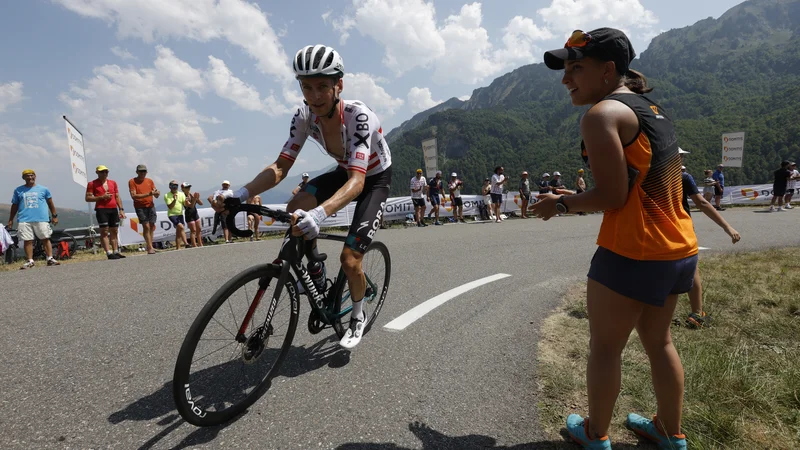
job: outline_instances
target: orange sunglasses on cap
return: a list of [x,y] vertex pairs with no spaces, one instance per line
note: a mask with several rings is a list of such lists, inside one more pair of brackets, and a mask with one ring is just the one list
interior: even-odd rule
[[575,30],[571,35],[565,44],[565,48],[579,48],[584,47],[590,42],[592,38],[590,34],[585,32],[581,30]]

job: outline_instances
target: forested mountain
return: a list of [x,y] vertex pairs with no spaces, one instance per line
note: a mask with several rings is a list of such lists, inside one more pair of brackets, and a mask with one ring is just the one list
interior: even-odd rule
[[[721,161],[721,133],[733,131],[746,131],[743,169],[728,169],[728,185],[771,182],[772,174],[782,159],[800,159],[800,0],[750,0],[732,8],[718,19],[708,18],[685,28],[674,29],[657,36],[633,63],[631,67],[644,73],[655,90],[649,96],[659,103],[675,121],[681,147],[692,152],[685,161],[689,171],[698,177],[704,168],[712,168]],[[474,193],[484,177],[488,176],[496,165],[502,165],[514,176],[527,169],[535,180],[543,172],[562,171],[569,187],[573,183],[577,169],[583,166],[579,151],[579,119],[586,109],[573,107],[561,82],[561,72],[550,71],[541,63],[521,67],[494,80],[489,86],[475,90],[466,102],[455,99],[419,114],[390,133],[394,178],[391,195],[409,195],[406,181],[422,163],[421,141],[434,135],[438,138],[439,166],[447,173],[455,171],[465,178],[468,193]]]

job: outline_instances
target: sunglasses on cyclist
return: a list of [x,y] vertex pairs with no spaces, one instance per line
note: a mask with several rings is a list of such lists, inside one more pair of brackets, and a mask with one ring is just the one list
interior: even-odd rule
[[581,30],[575,30],[571,35],[565,44],[564,48],[580,48],[584,47],[592,40],[592,36],[588,33]]
[[175,188],[176,190],[179,186],[176,184],[171,184],[169,185],[170,189],[171,189]]

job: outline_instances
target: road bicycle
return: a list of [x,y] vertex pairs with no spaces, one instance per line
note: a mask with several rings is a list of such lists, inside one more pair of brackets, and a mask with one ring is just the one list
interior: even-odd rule
[[[272,379],[281,374],[280,368],[292,344],[300,312],[300,295],[306,295],[310,308],[307,327],[312,335],[331,327],[340,339],[349,326],[352,303],[346,277],[341,268],[334,279],[323,277],[325,286],[318,289],[303,262],[304,257],[310,262],[323,262],[327,257],[308,241],[287,231],[278,258],[272,263],[256,265],[237,274],[214,293],[192,323],[180,349],[173,376],[173,396],[178,411],[186,421],[197,426],[213,426],[228,421],[245,410],[270,388]],[[391,262],[388,248],[381,242],[373,241],[365,253],[362,265],[366,278],[366,290],[363,300],[363,309],[367,318],[364,334],[368,332],[379,314],[388,291],[391,271]],[[292,214],[258,205],[228,204],[227,228],[236,236],[249,238],[253,231],[237,229],[235,217],[238,212],[258,214],[288,224],[292,224]],[[317,239],[345,242],[346,236],[320,233]]]

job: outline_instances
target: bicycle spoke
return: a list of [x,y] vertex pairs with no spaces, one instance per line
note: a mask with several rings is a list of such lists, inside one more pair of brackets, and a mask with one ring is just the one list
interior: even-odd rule
[[228,344],[201,357],[197,359],[193,360],[193,362],[197,362],[228,347],[234,344],[239,344],[235,341],[233,341]]

